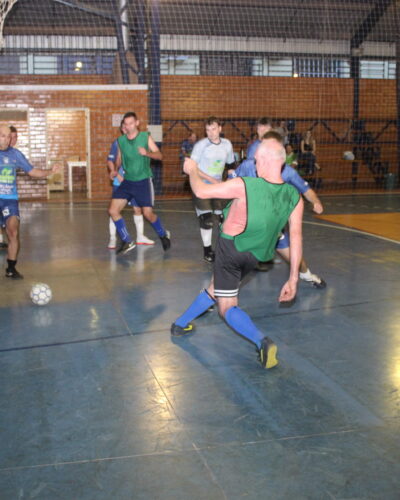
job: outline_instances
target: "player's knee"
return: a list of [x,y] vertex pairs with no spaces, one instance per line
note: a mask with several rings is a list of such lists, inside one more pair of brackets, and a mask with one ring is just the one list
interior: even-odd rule
[[221,318],[224,319],[227,311],[231,306],[232,305],[227,304],[224,300],[218,299],[217,298],[218,313]]
[[112,205],[111,205],[108,210],[109,216],[114,219],[119,216],[119,212],[118,208]]
[[200,228],[203,229],[212,229],[213,225],[213,220],[212,213],[210,212],[209,212],[199,215],[199,220]]

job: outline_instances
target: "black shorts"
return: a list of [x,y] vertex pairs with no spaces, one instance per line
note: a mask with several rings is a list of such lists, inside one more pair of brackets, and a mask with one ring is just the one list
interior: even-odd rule
[[251,252],[240,252],[236,250],[233,240],[227,239],[220,236],[217,243],[214,267],[214,295],[217,297],[235,297],[238,295],[240,283],[244,277],[256,267],[258,260]]
[[192,192],[193,201],[196,211],[197,216],[203,213],[213,212],[217,211],[221,212],[226,206],[230,200],[222,199],[203,199],[197,198]]

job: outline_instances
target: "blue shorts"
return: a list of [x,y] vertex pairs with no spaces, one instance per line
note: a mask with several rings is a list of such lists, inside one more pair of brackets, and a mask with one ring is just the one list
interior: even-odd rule
[[154,190],[152,180],[151,178],[147,178],[139,181],[131,181],[124,179],[120,185],[113,193],[112,196],[113,199],[124,199],[130,202],[134,199],[138,207],[153,207],[154,203]]
[[18,200],[14,199],[1,199],[0,197],[0,225],[4,225],[9,217],[13,216],[17,216],[19,219],[19,209]]
[[[135,199],[132,198],[128,203],[128,205],[135,207],[139,206],[138,205],[135,200]],[[113,185],[112,195],[113,194],[114,194],[117,189],[118,189],[119,185],[117,186],[118,185]]]
[[287,231],[284,231],[279,238],[275,248],[278,249],[284,249],[289,247],[290,246],[290,242],[289,235]]

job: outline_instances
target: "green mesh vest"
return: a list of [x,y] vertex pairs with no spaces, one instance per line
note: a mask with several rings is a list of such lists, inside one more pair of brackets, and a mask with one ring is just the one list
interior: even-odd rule
[[[259,261],[264,262],[273,258],[277,241],[291,213],[297,204],[300,196],[297,190],[292,186],[286,183],[280,184],[273,184],[266,181],[262,178],[244,177],[241,179],[245,182],[247,205],[247,219],[246,226],[243,232],[233,237],[222,232],[221,236],[225,238],[234,240],[235,248],[241,252],[250,251]],[[231,203],[224,209],[224,219],[228,215]]]
[[148,151],[148,142],[149,132],[141,132],[132,140],[128,139],[126,135],[123,135],[118,138],[118,142],[121,153],[121,157],[124,168],[124,179],[131,181],[138,181],[152,177],[152,171],[150,165],[150,158],[139,154],[138,147],[143,147]]

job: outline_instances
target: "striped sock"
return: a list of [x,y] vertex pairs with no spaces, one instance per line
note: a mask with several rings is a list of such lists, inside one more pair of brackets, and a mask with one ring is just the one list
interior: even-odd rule
[[129,243],[133,241],[126,227],[125,222],[123,218],[120,219],[114,222],[117,230],[117,231],[122,241]]

